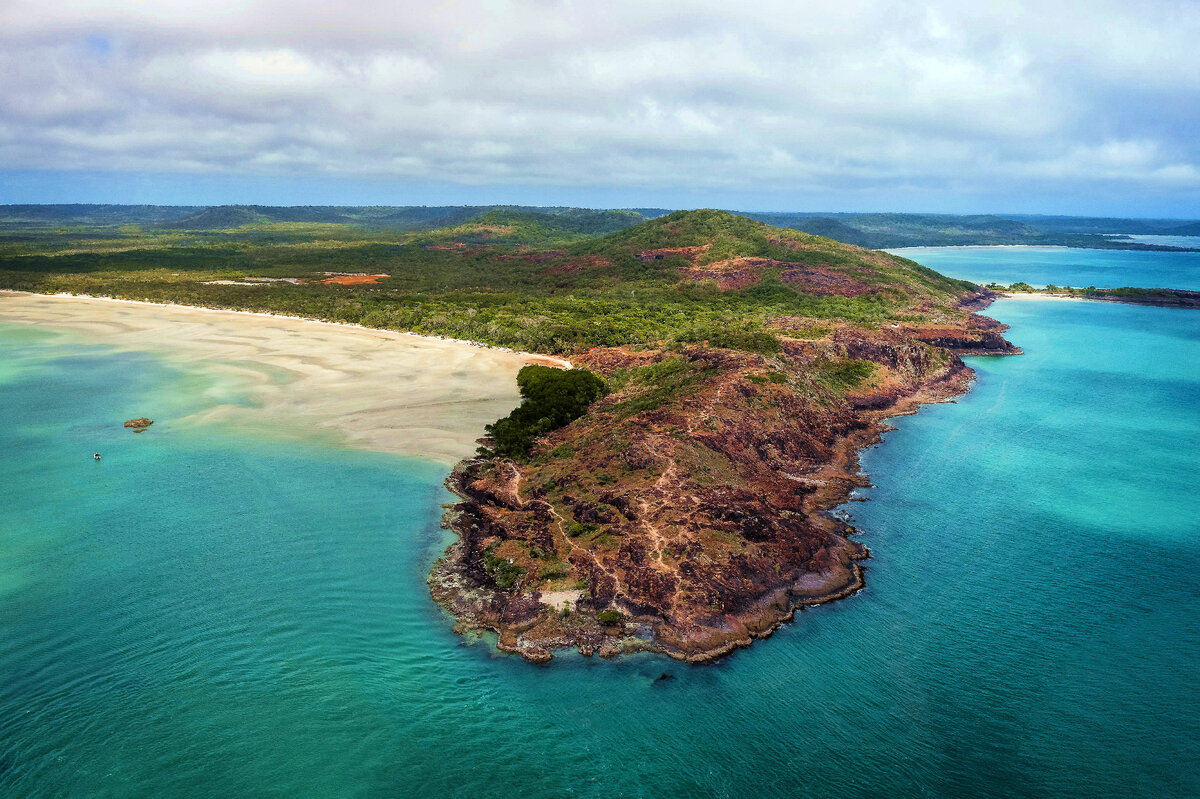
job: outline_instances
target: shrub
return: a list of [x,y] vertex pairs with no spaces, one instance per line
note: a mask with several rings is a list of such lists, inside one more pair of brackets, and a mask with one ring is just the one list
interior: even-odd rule
[[568,536],[573,538],[593,533],[599,529],[598,525],[591,523],[576,522],[572,521],[565,524],[565,530]]
[[814,340],[823,338],[829,334],[834,329],[830,326],[816,325],[808,325],[786,332],[790,337],[799,339]]
[[539,578],[547,580],[557,579],[565,577],[569,575],[569,569],[566,564],[559,562],[546,565],[539,572]]
[[483,551],[484,568],[499,588],[504,590],[511,589],[526,572],[524,568],[511,562],[508,559],[494,555],[496,545],[494,544]]
[[737,350],[767,355],[775,354],[781,351],[782,347],[778,337],[772,333],[761,329],[755,329],[749,324],[734,325],[717,324],[709,326],[695,326],[678,334],[675,339],[680,342],[707,342],[710,347]]
[[820,380],[835,389],[843,391],[857,387],[862,381],[866,379],[874,372],[875,364],[870,361],[854,359],[839,359],[826,361],[819,364],[817,373]]
[[605,610],[597,614],[597,620],[602,624],[606,626],[613,626],[621,623],[623,617],[618,611],[612,610]]

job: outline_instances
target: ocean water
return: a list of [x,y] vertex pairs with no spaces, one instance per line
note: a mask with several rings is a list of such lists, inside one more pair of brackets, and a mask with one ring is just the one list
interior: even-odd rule
[[1200,252],[1145,252],[1024,246],[982,247],[947,247],[901,248],[889,251],[946,274],[980,283],[995,281],[1006,285],[1020,281],[1039,287],[1051,284],[1062,286],[1111,288],[1115,287],[1166,288],[1200,290]]
[[1129,239],[1136,242],[1185,248],[1200,249],[1200,236],[1164,235],[1140,234],[1129,235]]
[[[1157,308],[1017,299],[993,306],[1026,356],[971,360],[980,377],[970,395],[906,418],[862,459],[875,484],[847,506],[872,553],[864,592],[804,613],[774,636],[711,666],[689,666],[648,654],[608,662],[569,654],[538,667],[453,635],[449,619],[428,599],[423,576],[448,539],[438,525],[442,470],[420,461],[171,424],[226,387],[147,356],[112,353],[20,327],[0,327],[0,486],[0,795],[141,797],[672,796],[1186,797],[1200,794],[1200,526],[1194,508],[1200,435],[1200,314]],[[119,428],[124,418],[145,414],[157,423],[141,436]]]

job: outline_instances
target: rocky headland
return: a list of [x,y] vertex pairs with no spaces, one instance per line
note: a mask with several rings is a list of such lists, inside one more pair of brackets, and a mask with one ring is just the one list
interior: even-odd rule
[[999,322],[975,314],[997,295],[975,290],[959,297],[960,312],[929,323],[890,322],[876,327],[836,323],[815,327],[800,320],[773,320],[781,345],[775,353],[751,353],[697,343],[676,349],[602,347],[576,353],[574,363],[605,377],[614,390],[578,420],[545,436],[527,461],[486,457],[461,462],[446,483],[460,498],[444,519],[459,538],[436,564],[429,578],[432,595],[457,618],[459,632],[495,631],[499,648],[541,663],[562,647],[607,656],[647,649],[692,662],[711,661],[769,635],[802,607],[845,597],[863,587],[866,547],[851,538],[855,530],[828,512],[866,482],[858,467],[858,453],[887,430],[887,417],[914,412],[920,404],[948,400],[966,391],[973,376],[960,354],[1016,355]]

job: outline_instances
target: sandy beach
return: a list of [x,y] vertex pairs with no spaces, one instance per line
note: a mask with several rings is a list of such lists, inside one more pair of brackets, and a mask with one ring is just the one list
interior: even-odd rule
[[145,351],[211,374],[215,383],[233,384],[251,403],[217,401],[201,415],[158,423],[235,425],[284,436],[327,435],[351,447],[429,458],[449,465],[474,452],[485,425],[507,414],[520,400],[514,376],[527,362],[566,365],[567,361],[490,348],[471,343],[280,316],[98,298],[0,292],[0,322],[27,324],[121,351]]
[[1059,294],[1033,293],[1012,292],[1010,293],[1000,293],[1001,298],[1006,299],[1031,300],[1060,301],[1085,301],[1091,299],[1087,297]]

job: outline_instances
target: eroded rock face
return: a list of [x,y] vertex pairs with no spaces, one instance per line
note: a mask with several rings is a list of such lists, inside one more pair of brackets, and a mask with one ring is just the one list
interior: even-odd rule
[[960,355],[1003,355],[1020,354],[1021,350],[1005,339],[1003,334],[1009,327],[991,318],[971,314],[966,325],[958,325],[948,324],[908,328],[907,332],[919,340],[932,345],[952,351]]
[[[645,648],[688,660],[712,660],[773,631],[801,605],[837,599],[860,588],[865,547],[847,537],[854,531],[822,512],[845,499],[850,488],[862,482],[855,463],[860,447],[878,438],[884,417],[963,392],[972,374],[957,356],[908,329],[871,330],[841,326],[818,341],[785,340],[784,353],[771,357],[698,346],[674,353],[599,348],[575,356],[578,364],[605,374],[638,374],[650,364],[675,376],[649,390],[632,379],[577,421],[547,436],[530,462],[468,461],[455,470],[447,485],[462,498],[446,518],[460,540],[437,564],[429,580],[434,597],[456,615],[464,628],[496,630],[500,647],[540,662],[561,646],[608,655]],[[829,364],[871,362],[872,376],[850,389],[829,383]],[[576,591],[577,600],[567,614],[540,599]],[[963,339],[1000,333],[963,324],[958,327]]]

